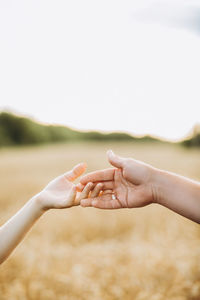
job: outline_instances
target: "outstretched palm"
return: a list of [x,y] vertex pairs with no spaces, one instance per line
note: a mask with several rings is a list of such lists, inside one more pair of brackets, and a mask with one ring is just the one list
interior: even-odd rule
[[99,196],[95,198],[90,198],[82,200],[81,203],[82,206],[93,206],[98,208],[107,209],[129,208],[145,206],[149,203],[151,196],[151,190],[150,186],[146,185],[135,185],[130,182],[123,177],[121,169],[108,169],[103,171],[104,175],[113,173],[112,180],[101,181],[103,193]]
[[131,159],[127,159],[121,158],[113,154],[108,155],[109,161],[117,168],[98,171],[88,174],[81,179],[83,186],[89,182],[101,182],[103,185],[103,193],[99,196],[95,198],[91,198],[82,200],[81,203],[82,206],[93,206],[99,208],[109,209],[126,208],[141,207],[147,205],[153,201],[153,195],[151,182],[150,177],[151,171],[151,167],[140,162]]
[[48,207],[55,208],[61,208],[70,207],[74,201],[75,199],[75,185],[66,178],[67,177],[63,175],[56,178],[47,185],[46,187],[43,191],[45,197],[43,198],[47,199],[47,209]]
[[40,194],[40,200],[44,209],[55,208],[65,208],[80,204],[80,200],[86,198],[84,197],[88,197],[89,192],[91,191],[92,186],[91,182],[87,184],[84,189],[81,193],[77,193],[76,187],[73,183],[73,181],[77,178],[84,172],[86,168],[86,164],[80,164],[76,166],[72,169],[72,170],[56,178],[49,183]]

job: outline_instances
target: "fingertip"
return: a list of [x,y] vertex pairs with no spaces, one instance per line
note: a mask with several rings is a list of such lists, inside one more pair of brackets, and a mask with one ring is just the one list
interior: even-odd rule
[[82,173],[86,170],[87,166],[86,163],[81,163],[77,164],[75,167],[74,165],[73,171],[78,173]]
[[109,157],[115,153],[110,149],[107,151],[107,156],[109,156]]
[[83,162],[79,164],[81,165],[80,166],[85,170],[87,167],[87,163]]
[[89,184],[88,182],[84,188],[84,191],[88,193],[93,187],[93,183],[91,182],[89,182]]
[[85,207],[84,202],[84,200],[81,200],[80,202],[80,206]]
[[85,208],[86,207],[88,207],[89,206],[87,200],[82,199],[80,202],[80,205]]
[[84,186],[84,179],[82,178],[80,178],[80,183],[78,183],[82,186]]
[[108,156],[108,160],[112,166],[119,168],[122,168],[123,167],[124,159],[124,158],[117,155],[111,150],[109,150]]
[[96,207],[98,203],[98,201],[96,200],[92,200],[91,205],[92,203],[92,206]]
[[85,179],[87,175],[85,175],[81,178],[80,179],[80,183],[83,187],[84,186],[87,184],[87,179]]
[[109,162],[113,165],[113,163],[115,160],[115,154],[114,153],[111,149],[107,151],[107,158]]
[[76,190],[79,192],[82,192],[83,188],[84,190],[84,185],[83,185],[80,183],[79,182],[76,186]]

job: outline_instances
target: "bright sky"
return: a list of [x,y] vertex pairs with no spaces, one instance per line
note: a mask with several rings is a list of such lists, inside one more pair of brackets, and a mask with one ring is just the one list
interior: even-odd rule
[[119,130],[126,131],[136,134],[151,134],[171,139],[181,138],[188,132],[195,123],[200,122],[200,1],[168,0],[103,0],[99,1],[89,0],[23,0],[0,0],[0,109],[10,109],[23,114],[31,116],[42,122],[58,123],[81,129]]

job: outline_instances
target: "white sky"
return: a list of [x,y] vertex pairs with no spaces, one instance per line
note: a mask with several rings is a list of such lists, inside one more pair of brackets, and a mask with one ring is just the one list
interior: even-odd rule
[[56,0],[17,0],[0,0],[0,109],[12,109],[17,112],[31,116],[42,122],[59,123],[81,129],[119,130],[131,132],[135,134],[151,134],[172,139],[181,138],[188,132],[195,123],[200,122],[200,1],[168,0],[153,1],[149,0],[70,0],[66,1]]

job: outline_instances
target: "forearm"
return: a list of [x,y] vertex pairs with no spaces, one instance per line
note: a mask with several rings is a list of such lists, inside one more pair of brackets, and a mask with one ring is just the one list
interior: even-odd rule
[[184,177],[165,171],[157,170],[155,177],[155,201],[160,204],[176,212],[181,215],[198,223],[200,223],[200,185],[199,183]]
[[11,253],[23,238],[36,221],[44,212],[40,206],[40,205],[37,200],[37,195],[36,195],[26,203],[24,207],[23,207],[10,219],[1,227],[0,228],[0,263],[2,263]]

